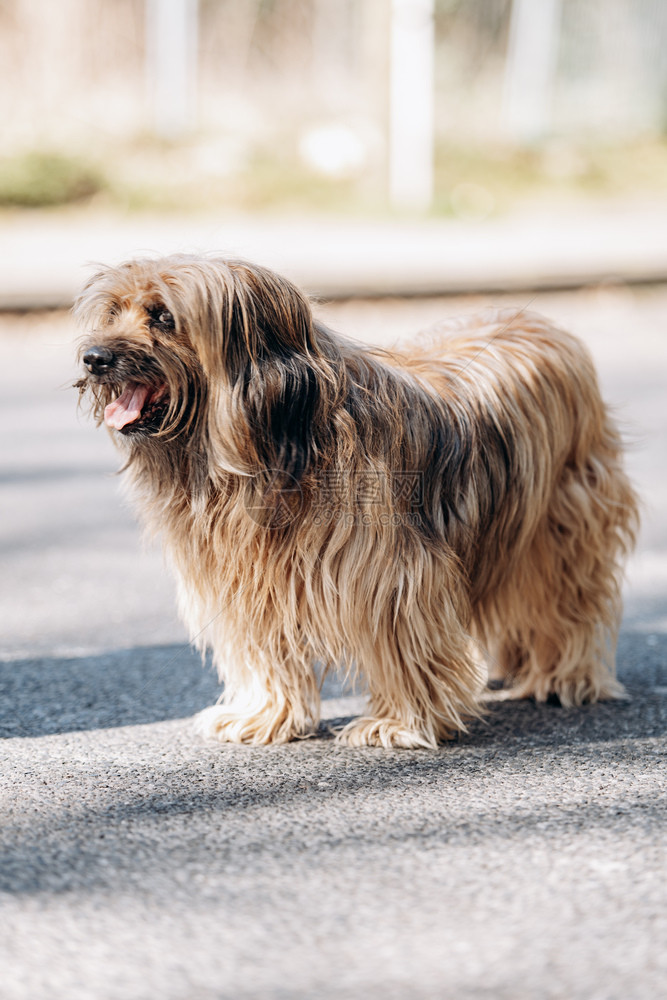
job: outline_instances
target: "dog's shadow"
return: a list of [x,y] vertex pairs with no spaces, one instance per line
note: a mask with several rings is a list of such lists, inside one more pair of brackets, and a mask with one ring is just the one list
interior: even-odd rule
[[[48,657],[0,662],[0,737],[32,737],[152,723],[189,717],[218,699],[221,689],[213,670],[188,646],[136,647],[75,658]],[[650,646],[644,633],[624,632],[619,647],[619,676],[628,688],[631,700],[604,703],[572,709],[529,701],[489,701],[486,717],[472,722],[468,732],[457,737],[456,744],[470,747],[512,743],[575,742],[664,735],[667,710],[667,635],[652,636]],[[328,677],[323,688],[324,719],[316,735],[322,740],[333,739],[333,731],[363,710],[363,701],[335,677]]]

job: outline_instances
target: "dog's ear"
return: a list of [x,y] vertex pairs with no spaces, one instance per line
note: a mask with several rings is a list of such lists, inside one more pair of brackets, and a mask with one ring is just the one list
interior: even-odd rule
[[331,360],[324,356],[319,343],[308,298],[290,282],[264,268],[243,262],[220,262],[218,288],[209,298],[208,306],[221,311],[205,325],[204,344],[199,348],[211,391],[210,435],[220,454],[232,450],[238,458],[237,468],[252,472],[262,469],[283,472],[299,480],[326,437],[325,415],[331,386],[336,382]]
[[259,360],[277,357],[290,357],[296,354],[313,354],[317,352],[311,307],[306,296],[288,280],[265,268],[250,264],[232,262],[229,267],[234,279],[234,308],[232,320],[237,341],[246,348],[249,358]]
[[236,336],[247,350],[244,370],[239,373],[243,407],[249,434],[260,467],[289,475],[299,481],[322,446],[326,435],[325,415],[332,376],[331,365],[320,350],[309,302],[303,293],[288,281],[269,271],[249,265],[232,265],[238,286],[237,300],[241,314],[237,318]]
[[263,359],[244,383],[242,389],[242,408],[249,439],[258,464],[262,468],[286,473],[298,481],[322,448],[327,431],[324,419],[325,402],[320,373],[313,361],[302,355],[296,354],[285,357],[274,356]]
[[175,265],[168,274],[167,280],[181,300],[177,308],[189,330],[203,367],[209,379],[221,379],[231,386],[251,367],[268,358],[316,352],[311,309],[306,296],[290,282],[267,269],[250,263],[213,258],[191,258],[184,255],[174,259]]

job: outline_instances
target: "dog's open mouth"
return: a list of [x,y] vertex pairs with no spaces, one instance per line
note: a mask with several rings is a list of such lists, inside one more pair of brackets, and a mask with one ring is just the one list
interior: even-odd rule
[[140,383],[128,382],[118,397],[106,406],[104,412],[105,423],[110,427],[126,434],[138,430],[150,430],[158,426],[167,406],[166,386],[154,386]]

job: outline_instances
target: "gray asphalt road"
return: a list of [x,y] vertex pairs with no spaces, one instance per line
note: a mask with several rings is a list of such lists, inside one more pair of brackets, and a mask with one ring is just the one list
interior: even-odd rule
[[[71,329],[65,316],[0,318],[0,467],[1,777],[0,962],[2,999],[189,1000],[339,998],[552,998],[598,1000],[661,997],[667,980],[667,924],[665,824],[665,721],[667,698],[667,395],[667,289],[640,292],[614,287],[539,298],[532,304],[585,336],[596,354],[607,396],[616,404],[633,442],[629,465],[647,503],[640,549],[630,568],[618,670],[633,699],[571,711],[526,703],[500,705],[460,740],[433,753],[339,749],[326,734],[286,747],[262,749],[210,746],[192,737],[188,717],[218,696],[216,679],[189,650],[173,611],[173,589],[156,548],[142,548],[135,522],[119,498],[115,457],[105,435],[75,416]],[[477,304],[468,299],[337,304],[323,311],[341,330],[385,341]],[[329,718],[350,715],[359,704],[332,683],[326,691]]]

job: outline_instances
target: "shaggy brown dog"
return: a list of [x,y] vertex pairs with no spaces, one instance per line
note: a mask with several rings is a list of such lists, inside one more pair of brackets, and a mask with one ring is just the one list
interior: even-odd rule
[[210,647],[225,687],[221,703],[200,715],[200,731],[223,741],[280,742],[309,733],[319,720],[319,686],[314,665],[358,671],[368,688],[372,714],[349,723],[338,736],[349,744],[433,748],[479,714],[489,664],[505,678],[508,697],[557,697],[566,706],[623,694],[613,672],[622,558],[632,545],[637,518],[637,501],[622,467],[621,441],[602,401],[591,359],[581,343],[534,314],[494,311],[450,326],[428,345],[391,353],[350,343],[314,320],[307,298],[287,280],[249,263],[195,256],[133,261],[95,274],[81,294],[76,312],[90,331],[80,353],[87,374],[78,384],[120,448],[137,506],[150,529],[160,532],[178,578],[182,614],[199,648]]

